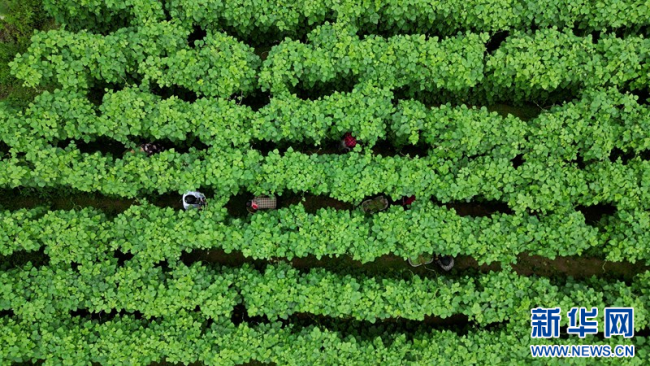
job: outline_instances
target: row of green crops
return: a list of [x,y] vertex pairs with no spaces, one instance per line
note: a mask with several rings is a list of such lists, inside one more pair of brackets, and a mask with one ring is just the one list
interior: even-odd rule
[[[189,267],[176,261],[168,271],[159,267],[131,265],[117,266],[117,260],[108,261],[82,264],[76,269],[58,266],[26,267],[0,273],[0,310],[11,310],[15,319],[46,321],[67,316],[72,311],[86,310],[91,313],[138,312],[145,318],[160,317],[170,318],[180,311],[191,312],[198,308],[202,317],[218,321],[229,319],[236,304],[243,304],[249,316],[265,316],[272,321],[300,313],[373,322],[394,318],[422,321],[426,316],[449,317],[460,313],[481,328],[494,323],[510,322],[522,328],[529,324],[531,307],[559,307],[568,309],[574,306],[598,307],[601,315],[608,306],[634,306],[634,325],[636,332],[648,326],[648,272],[640,273],[630,286],[623,282],[592,279],[581,282],[567,279],[557,284],[546,278],[520,276],[509,271],[493,272],[478,276],[422,278],[416,275],[406,278],[338,273],[319,268],[302,273],[287,264],[269,265],[261,272],[246,265],[238,268],[212,268],[196,263]],[[563,316],[561,326],[568,325],[568,319]],[[600,330],[603,331],[603,322],[599,322]]]
[[[256,361],[281,365],[548,364],[530,357],[529,344],[632,344],[638,347],[636,358],[598,360],[605,364],[650,364],[645,335],[650,325],[650,271],[642,269],[629,279],[519,276],[508,267],[523,253],[547,257],[587,255],[610,261],[650,262],[650,160],[650,112],[644,100],[650,75],[650,41],[644,34],[650,22],[650,5],[647,0],[387,0],[375,1],[329,0],[286,1],[250,0],[43,0],[45,9],[59,22],[60,30],[36,33],[28,50],[11,62],[11,73],[28,87],[49,89],[22,111],[0,107],[0,188],[10,194],[25,188],[41,197],[86,192],[137,199],[132,207],[113,216],[94,208],[50,211],[43,207],[0,211],[0,365],[29,361],[46,365],[189,363],[236,365]],[[561,306],[563,331],[570,307],[634,307],[635,338],[564,335],[561,339],[531,340],[531,308]],[[239,218],[227,213],[243,194],[307,193],[356,204],[373,195],[418,196],[407,211],[397,205],[375,215],[329,207],[312,212],[300,203]],[[407,268],[406,259],[425,253],[470,256],[482,264],[501,262],[503,270],[483,273],[474,269],[446,273],[381,270],[385,259]],[[197,189],[212,197],[201,211],[162,208],[147,202],[159,194],[178,194]],[[470,106],[500,102],[560,104],[528,121]],[[510,206],[484,217],[465,216],[440,204],[459,201]],[[349,131],[362,142],[348,154],[318,154],[313,147],[334,143]],[[149,157],[136,151],[138,143],[167,140],[176,147]],[[616,205],[614,212],[594,221],[592,205]],[[110,149],[97,145],[109,140],[125,147],[123,152],[101,153]],[[560,364],[592,365],[594,359],[566,358]],[[204,258],[230,266],[201,263]],[[393,146],[381,155],[384,140]]]
[[326,195],[345,202],[358,203],[368,196],[383,193],[395,199],[405,196],[433,197],[442,203],[477,198],[506,202],[513,210],[561,211],[578,205],[615,204],[619,209],[650,208],[650,162],[637,157],[624,162],[594,162],[581,169],[576,163],[553,159],[526,161],[516,168],[510,159],[481,156],[471,159],[445,159],[433,156],[409,158],[400,156],[388,157],[378,156],[357,146],[355,152],[342,155],[322,155],[299,153],[290,148],[285,152],[272,151],[266,156],[255,150],[192,149],[187,153],[177,153],[173,149],[151,156],[127,153],[118,159],[109,155],[83,153],[72,144],[65,149],[51,147],[31,150],[0,160],[0,188],[28,187],[72,188],[81,191],[130,198],[146,195],[185,191],[199,188],[213,190],[218,197],[228,197],[245,190],[255,194],[281,194],[285,192],[307,192],[317,195]]
[[24,113],[4,113],[0,127],[0,138],[10,146],[22,149],[68,139],[91,141],[103,135],[131,146],[133,138],[154,139],[166,139],[178,144],[194,136],[207,145],[220,148],[244,147],[257,140],[294,143],[305,142],[319,145],[329,139],[339,139],[346,131],[351,131],[368,146],[374,145],[378,139],[386,137],[386,125],[393,111],[391,92],[368,86],[350,93],[337,93],[317,101],[302,100],[294,96],[272,98],[269,104],[255,113],[250,107],[239,104],[235,101],[218,98],[201,98],[193,103],[186,102],[174,97],[163,99],[151,93],[129,88],[105,94],[102,105],[95,107],[84,94],[65,90],[42,93]]
[[468,100],[482,94],[488,102],[503,99],[520,102],[533,99],[544,100],[558,91],[574,95],[584,88],[616,86],[639,90],[648,84],[650,40],[637,35],[621,39],[612,34],[604,35],[594,44],[590,36],[582,37],[552,29],[545,29],[532,34],[516,32],[492,55],[486,53],[487,34],[470,33],[446,39],[428,38],[423,35],[411,35],[386,38],[371,36],[361,39],[353,29],[338,24],[321,26],[309,34],[309,43],[287,40],[274,47],[259,70],[261,61],[251,48],[222,33],[211,33],[191,49],[187,44],[188,30],[164,21],[136,28],[124,28],[107,36],[59,31],[36,34],[27,53],[16,58],[12,65],[12,72],[28,85],[52,84],[77,91],[83,90],[100,80],[121,85],[137,83],[184,87],[201,95],[228,97],[234,94],[249,93],[259,85],[262,90],[269,90],[275,95],[293,90],[296,86],[309,90],[324,84],[341,88],[352,82],[368,83],[388,89],[404,88],[411,92],[444,92],[460,100]]
[[165,87],[174,85],[184,87],[202,95],[228,97],[236,93],[248,93],[256,87],[256,74],[261,61],[251,48],[231,37],[219,32],[211,33],[191,47],[187,42],[189,31],[168,22],[161,22],[135,28],[123,28],[107,36],[96,35],[85,31],[75,33],[63,30],[35,33],[27,53],[16,58],[11,64],[13,73],[28,86],[56,84],[77,91],[85,90],[100,81],[124,85],[133,82],[133,77],[138,77],[138,82],[145,85],[152,84]]
[[289,1],[258,0],[254,1],[186,0],[125,0],[117,2],[105,1],[44,0],[45,8],[58,22],[73,30],[85,29],[104,30],[126,24],[145,24],[150,21],[166,20],[165,8],[171,17],[189,28],[196,26],[214,30],[226,29],[249,40],[268,39],[268,36],[297,36],[306,28],[330,20],[355,24],[367,32],[395,33],[404,32],[433,33],[447,35],[467,30],[489,31],[540,28],[555,26],[580,29],[588,31],[623,27],[637,31],[640,26],[647,25],[650,18],[650,7],[645,0],[474,0],[429,1],[423,0],[364,2],[350,0],[336,1],[331,0]]
[[403,100],[393,105],[393,93],[367,85],[348,93],[336,93],[317,101],[303,100],[291,95],[273,97],[267,105],[255,112],[249,107],[228,100],[202,98],[193,103],[183,101],[175,97],[163,99],[153,94],[130,88],[105,94],[102,105],[96,107],[82,94],[65,90],[42,93],[24,113],[5,112],[0,115],[0,139],[19,151],[70,139],[90,141],[106,136],[133,148],[133,138],[149,140],[167,139],[177,144],[195,136],[202,142],[216,148],[248,147],[254,141],[271,141],[277,143],[306,143],[318,145],[338,139],[346,132],[350,132],[370,148],[379,140],[387,139],[396,145],[426,143],[430,155],[451,159],[481,155],[512,159],[521,154],[525,160],[554,158],[573,162],[579,155],[585,163],[608,160],[614,148],[627,153],[641,152],[650,148],[650,111],[647,106],[638,103],[636,96],[612,90],[588,91],[579,99],[543,112],[539,117],[526,122],[511,115],[503,117],[484,108],[444,105],[429,108],[417,101]]
[[398,207],[368,217],[358,210],[348,211],[329,208],[310,214],[301,205],[255,214],[250,220],[228,219],[224,208],[211,199],[209,206],[200,213],[164,209],[148,204],[133,206],[110,221],[102,212],[91,209],[75,211],[53,211],[44,215],[41,209],[7,211],[0,213],[0,254],[6,256],[21,251],[43,250],[51,263],[83,263],[110,258],[115,250],[134,255],[133,260],[143,264],[152,265],[163,260],[177,261],[183,252],[219,249],[242,252],[244,256],[259,259],[285,258],[290,259],[312,255],[318,258],[348,256],[363,263],[371,262],[384,255],[395,255],[405,260],[423,253],[472,256],[480,264],[498,261],[503,265],[516,262],[518,254],[527,253],[548,257],[580,255],[587,251],[611,261],[650,261],[648,233],[643,229],[650,221],[650,211],[619,211],[604,220],[600,229],[587,225],[584,216],[578,212],[545,215],[539,218],[527,215],[494,214],[489,217],[461,217],[452,209],[437,207],[428,201],[417,200],[407,212]]
[[614,86],[641,89],[648,85],[650,40],[638,35],[621,39],[612,34],[601,36],[597,43],[593,42],[591,36],[581,37],[554,29],[543,29],[534,33],[514,32],[494,54],[486,54],[486,34],[467,34],[441,40],[420,35],[398,36],[387,38],[372,36],[362,38],[355,34],[355,30],[337,24],[319,27],[308,36],[309,42],[285,41],[271,50],[260,73],[260,87],[277,95],[298,86],[309,89],[324,83],[339,85],[351,78],[388,88],[405,88],[412,92],[426,91],[435,92],[443,91],[465,99],[474,89],[483,90],[488,100],[510,99],[517,101],[548,98],[554,91],[575,92],[584,87]]
[[589,335],[583,340],[576,336],[566,339],[531,340],[529,329],[506,328],[495,330],[473,330],[464,335],[448,330],[432,330],[404,333],[383,328],[351,327],[338,331],[329,329],[325,326],[298,326],[291,324],[272,323],[253,326],[245,323],[236,326],[230,322],[208,323],[182,311],[178,316],[170,319],[139,320],[129,315],[111,317],[105,320],[92,320],[76,317],[45,322],[23,321],[7,318],[0,319],[0,340],[5,346],[0,349],[0,362],[35,360],[45,360],[44,365],[58,365],[66,362],[78,364],[147,365],[157,361],[188,364],[199,361],[206,365],[238,365],[254,360],[285,365],[325,364],[356,365],[459,365],[483,363],[498,365],[520,365],[523,359],[529,365],[569,364],[574,365],[593,365],[595,360],[591,358],[565,358],[557,360],[547,358],[531,359],[529,345],[536,344],[610,345],[627,344],[637,345],[636,357],[630,358],[598,358],[599,364],[614,365],[646,365],[649,360],[645,337],[638,336],[632,339],[617,337],[602,339]]

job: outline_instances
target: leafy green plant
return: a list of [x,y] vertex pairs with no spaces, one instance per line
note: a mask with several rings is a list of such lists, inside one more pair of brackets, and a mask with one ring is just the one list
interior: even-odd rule
[[50,83],[76,91],[86,90],[98,80],[122,85],[130,84],[133,78],[141,78],[144,85],[151,83],[164,87],[172,84],[182,86],[201,95],[228,97],[234,94],[251,92],[256,87],[256,73],[260,60],[249,47],[229,36],[216,32],[208,35],[198,48],[190,48],[187,43],[188,31],[170,22],[159,22],[131,28],[122,28],[106,36],[96,35],[86,31],[72,32],[62,30],[36,33],[32,38],[32,43],[26,53],[18,56],[11,64],[13,74],[28,86],[35,86]]
[[41,0],[5,0],[0,2],[0,57],[0,97],[3,102],[19,109],[27,107],[28,103],[42,90],[23,87],[18,79],[11,75],[9,64],[17,54],[25,51],[29,47],[30,38],[35,30],[43,30],[51,28],[53,25],[43,8]]
[[567,162],[556,158],[528,160],[515,169],[510,159],[485,156],[452,159],[429,156],[424,157],[378,156],[367,150],[341,155],[303,154],[290,148],[282,154],[275,150],[264,156],[256,150],[218,149],[194,150],[181,154],[172,149],[150,157],[139,154],[127,154],[119,159],[109,155],[81,153],[72,143],[65,149],[37,146],[23,153],[14,150],[11,157],[0,160],[0,187],[70,187],[80,191],[132,198],[145,194],[176,192],[180,193],[200,187],[212,188],[218,196],[230,196],[244,189],[256,195],[280,195],[284,192],[309,192],[316,195],[326,195],[349,203],[359,203],[366,197],[382,193],[394,199],[412,195],[435,198],[442,202],[469,200],[475,197],[505,202],[515,211],[565,212],[577,205],[589,206],[601,203],[615,203],[621,209],[650,208],[647,171],[649,162],[637,157],[625,162],[597,161],[582,169],[574,162]]
[[81,93],[68,90],[57,90],[39,95],[23,114],[8,110],[0,110],[2,141],[21,150],[69,139],[91,141],[101,137],[109,137],[128,145],[133,145],[133,138],[152,139],[167,139],[177,143],[186,141],[189,131],[207,145],[225,149],[235,147],[249,146],[252,141],[266,141],[322,144],[330,140],[337,140],[346,132],[350,131],[368,146],[372,146],[380,139],[385,138],[387,119],[393,108],[390,102],[392,93],[371,86],[348,93],[337,93],[317,101],[306,101],[290,95],[272,98],[270,103],[257,112],[232,100],[217,98],[201,98],[193,103],[185,102],[175,97],[163,99],[153,94],[132,88],[106,93],[102,104],[97,108]]
[[58,22],[71,29],[78,30],[83,28],[102,30],[110,28],[111,23],[139,25],[150,19],[164,20],[163,5],[172,17],[188,28],[198,26],[209,29],[231,29],[240,36],[250,40],[269,39],[300,35],[305,27],[333,19],[337,22],[354,24],[366,32],[397,33],[430,33],[448,36],[469,30],[492,32],[503,30],[558,27],[592,31],[615,28],[637,31],[648,22],[650,8],[644,0],[495,0],[443,1],[435,2],[418,0],[370,2],[362,2],[350,0],[334,1],[330,0],[290,1],[257,0],[251,1],[238,0],[225,2],[216,0],[171,0],[164,2],[153,0],[93,1],[63,1],[45,0],[45,6]]
[[[245,322],[236,326],[229,321],[207,324],[191,314],[181,312],[175,317],[150,321],[137,319],[131,315],[123,315],[103,321],[95,321],[77,317],[58,319],[48,322],[21,321],[4,317],[0,321],[0,340],[9,347],[0,349],[0,359],[4,362],[47,359],[51,363],[73,362],[78,363],[123,364],[127,363],[146,364],[156,361],[190,364],[197,361],[207,365],[236,365],[255,360],[261,362],[288,365],[330,363],[399,366],[423,360],[438,364],[471,364],[485,361],[494,364],[517,364],[525,357],[530,357],[529,344],[587,345],[592,344],[635,344],[637,349],[636,357],[615,359],[618,365],[643,365],[647,356],[645,348],[646,337],[636,335],[633,339],[602,339],[589,335],[584,339],[573,337],[566,339],[534,340],[530,338],[530,323],[516,326],[508,325],[493,330],[472,329],[462,335],[449,330],[426,329],[408,333],[394,330],[390,327],[365,327],[355,326],[334,330],[326,325],[312,326],[283,325],[278,322],[253,326]],[[586,365],[592,360],[575,362]],[[206,346],[215,351],[206,353]]]
[[71,310],[86,309],[95,313],[118,311],[141,312],[148,319],[165,316],[172,317],[180,311],[191,311],[200,305],[202,315],[210,319],[223,320],[227,318],[240,297],[232,286],[234,278],[232,274],[213,272],[202,266],[177,266],[172,272],[165,272],[159,267],[146,270],[133,267],[117,267],[114,258],[111,262],[87,263],[78,271],[67,268],[55,267],[25,268],[0,273],[0,282],[5,289],[0,300],[1,309],[12,309],[16,317],[38,320],[49,320],[68,315]]
[[67,316],[70,310],[85,309],[93,313],[118,311],[141,312],[146,318],[171,317],[181,311],[192,311],[198,306],[204,319],[225,320],[237,303],[245,304],[249,316],[266,315],[270,320],[287,319],[291,314],[302,313],[370,321],[392,318],[402,318],[422,321],[426,315],[446,318],[455,314],[464,314],[480,326],[507,321],[517,324],[526,324],[530,319],[530,304],[543,307],[554,306],[569,308],[577,303],[604,308],[611,297],[635,307],[635,330],[644,329],[648,320],[646,273],[641,274],[631,286],[619,281],[596,280],[583,282],[570,280],[555,284],[546,278],[520,276],[510,271],[492,272],[478,276],[466,276],[456,279],[441,277],[430,279],[413,275],[409,280],[386,277],[372,277],[335,273],[317,267],[304,274],[286,264],[268,265],[262,273],[246,265],[238,269],[223,268],[213,269],[197,264],[188,266],[175,261],[172,269],[165,271],[160,267],[140,266],[131,262],[122,267],[113,262],[85,263],[79,270],[50,266],[10,270],[0,274],[0,284],[4,290],[0,299],[0,310],[12,310],[16,319],[46,321]]
[[81,263],[106,260],[114,250],[132,254],[135,262],[151,265],[166,260],[177,261],[185,251],[221,249],[229,253],[235,251],[254,259],[286,258],[290,260],[311,255],[317,258],[347,256],[366,264],[386,255],[394,255],[404,260],[424,254],[432,255],[471,256],[480,264],[498,262],[504,265],[516,262],[519,254],[526,253],[553,259],[559,256],[577,256],[589,252],[611,261],[644,261],[650,263],[650,256],[644,248],[644,226],[649,217],[642,211],[619,211],[603,223],[604,233],[588,225],[582,213],[576,211],[538,216],[519,214],[494,214],[489,217],[461,216],[452,209],[436,206],[429,202],[415,202],[410,210],[395,208],[368,217],[359,210],[322,209],[311,215],[300,205],[256,214],[249,220],[229,219],[222,202],[214,201],[199,213],[164,209],[148,204],[136,205],[109,221],[100,211],[87,209],[76,211],[54,211],[43,215],[42,209],[1,212],[0,255],[10,255],[18,251],[35,251],[43,249],[52,264],[67,263]]
[[132,0],[116,1],[90,0],[81,2],[73,0],[41,0],[45,9],[58,23],[73,31],[88,30],[105,32],[127,24],[142,25],[152,21],[161,21],[165,19],[162,2],[158,0]]
[[362,40],[356,33],[356,29],[344,24],[326,24],[315,29],[308,35],[309,44],[286,40],[271,50],[259,74],[262,90],[269,90],[274,94],[286,93],[299,83],[305,88],[309,89],[320,83],[331,83],[340,82],[343,77],[358,78],[360,83],[366,82],[392,89],[406,87],[416,90],[437,90],[442,89],[456,92],[476,86],[483,78],[485,44],[489,35],[471,33],[441,40],[436,37],[428,39],[422,35],[397,36],[386,38],[371,36]]
[[553,93],[565,91],[574,94],[582,88],[612,86],[621,87],[628,86],[633,89],[640,89],[647,85],[648,63],[642,61],[647,59],[650,48],[650,40],[640,36],[631,36],[621,39],[612,34],[606,34],[600,37],[597,43],[592,42],[591,36],[579,37],[568,31],[561,31],[554,28],[537,31],[533,33],[515,32],[504,43],[486,62],[486,74],[484,86],[489,96],[497,100],[506,94],[514,100],[543,100],[550,97]]
[[102,104],[97,108],[81,93],[63,90],[40,94],[23,114],[0,109],[0,137],[9,146],[22,150],[70,139],[90,141],[102,136],[112,138],[131,147],[133,138],[152,139],[167,139],[177,143],[186,141],[189,130],[205,144],[218,148],[246,147],[255,141],[264,141],[319,144],[339,139],[347,130],[360,139],[364,146],[371,147],[379,140],[387,139],[399,146],[425,143],[429,148],[428,153],[442,158],[458,158],[488,155],[499,158],[513,159],[520,154],[526,161],[553,158],[569,162],[574,161],[580,156],[587,163],[607,161],[615,147],[627,153],[640,152],[649,148],[647,106],[638,103],[636,96],[613,89],[585,91],[579,99],[552,108],[527,123],[511,115],[503,117],[484,108],[455,107],[447,104],[429,108],[415,100],[401,100],[394,108],[391,102],[394,93],[367,85],[361,85],[349,93],[338,93],[313,101],[303,100],[293,95],[282,95],[271,98],[270,103],[257,111],[229,100],[201,98],[192,104],[174,97],[163,99],[153,94],[132,88],[106,93]]

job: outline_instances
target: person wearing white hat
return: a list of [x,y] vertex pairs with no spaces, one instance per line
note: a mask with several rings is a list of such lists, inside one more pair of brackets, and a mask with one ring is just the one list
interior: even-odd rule
[[207,204],[206,200],[205,195],[197,191],[189,191],[183,195],[182,201],[183,203],[183,208],[186,210],[193,208],[200,209]]

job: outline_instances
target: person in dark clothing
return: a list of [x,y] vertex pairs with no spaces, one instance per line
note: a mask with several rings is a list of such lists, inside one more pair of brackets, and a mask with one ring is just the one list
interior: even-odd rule
[[424,254],[417,257],[412,258],[408,258],[408,263],[413,267],[417,267],[422,265],[426,265],[431,263],[435,260],[436,264],[446,271],[450,271],[454,266],[454,261],[453,257],[449,256],[433,256],[426,254]]
[[454,261],[453,257],[449,256],[444,256],[436,258],[436,262],[442,269],[446,271],[450,271],[453,267],[454,265]]
[[141,145],[140,146],[140,151],[144,152],[149,156],[164,151],[164,149],[161,145],[153,143],[145,143]]
[[362,211],[368,214],[372,214],[377,213],[384,210],[388,208],[389,204],[388,200],[385,196],[381,195],[371,199],[366,200],[361,203],[361,207]]

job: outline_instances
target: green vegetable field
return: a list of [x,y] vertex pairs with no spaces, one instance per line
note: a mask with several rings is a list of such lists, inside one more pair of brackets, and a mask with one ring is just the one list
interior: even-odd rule
[[[8,0],[0,2],[0,366],[7,365],[559,365],[650,365],[650,0]],[[571,354],[543,357],[534,354],[537,346],[570,350]],[[634,308],[631,317],[607,317],[617,311]],[[592,349],[611,349],[612,354],[596,355]],[[634,355],[618,355],[618,349],[634,349]],[[549,309],[561,308],[557,321]]]

